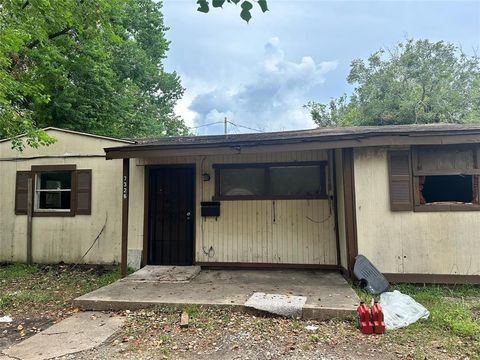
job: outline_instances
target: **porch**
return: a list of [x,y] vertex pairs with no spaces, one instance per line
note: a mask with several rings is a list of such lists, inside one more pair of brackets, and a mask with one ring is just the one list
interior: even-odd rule
[[242,312],[250,309],[244,304],[254,292],[290,296],[302,296],[307,298],[301,310],[303,319],[327,320],[336,317],[347,317],[354,314],[359,298],[339,272],[312,270],[202,270],[198,267],[147,266],[142,269],[112,284],[75,299],[73,304],[85,310],[131,310],[155,306],[192,304],[197,305],[231,307]]

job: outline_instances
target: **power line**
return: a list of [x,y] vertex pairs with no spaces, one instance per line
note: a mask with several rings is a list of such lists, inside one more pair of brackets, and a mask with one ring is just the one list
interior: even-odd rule
[[223,121],[216,121],[218,122],[214,122],[201,125],[193,127],[190,128],[192,129],[196,129],[208,126],[219,124],[223,123]]
[[226,121],[232,125],[233,125],[237,127],[243,128],[254,131],[259,132],[263,132],[261,133],[265,132],[265,131],[258,129],[253,128],[246,126],[237,124],[230,121]]
[[209,126],[228,123],[238,128],[242,128],[247,129],[252,131],[264,133],[265,131],[247,126],[234,123],[228,120],[223,120],[225,121],[220,121],[204,124],[198,126],[192,127],[189,128],[192,129],[196,129]]

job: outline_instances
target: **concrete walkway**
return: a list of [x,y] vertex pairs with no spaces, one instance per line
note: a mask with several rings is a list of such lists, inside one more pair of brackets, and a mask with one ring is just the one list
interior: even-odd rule
[[[232,306],[242,310],[248,310],[245,304],[251,295],[256,292],[262,292],[268,294],[303,296],[307,298],[302,310],[302,318],[307,319],[325,320],[335,317],[343,317],[353,315],[358,304],[359,299],[347,282],[339,273],[322,271],[274,270],[203,270],[187,281],[165,282],[163,277],[161,281],[152,281],[153,274],[148,280],[143,276],[133,275],[73,300],[75,305],[86,310],[131,310],[160,305],[182,305],[189,304],[223,306]],[[156,272],[150,267],[148,271],[143,270],[142,274],[151,274]]]
[[85,312],[76,314],[25,340],[7,349],[0,353],[0,360],[10,359],[25,360],[44,360],[75,353],[93,348],[101,344],[111,336],[122,326],[124,319],[121,317],[110,317],[106,314],[95,312]]

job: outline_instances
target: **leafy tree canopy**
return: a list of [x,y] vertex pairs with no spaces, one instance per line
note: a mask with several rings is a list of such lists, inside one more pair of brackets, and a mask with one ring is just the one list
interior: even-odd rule
[[[53,126],[117,137],[128,137],[179,134],[187,131],[183,121],[174,115],[173,107],[184,91],[176,73],[165,72],[162,65],[169,44],[164,35],[166,29],[161,11],[161,4],[151,0],[3,0],[0,6],[0,138],[28,133],[27,143],[33,147],[53,141],[39,128]],[[14,145],[22,148],[22,143],[18,141]]]
[[240,9],[240,17],[248,23],[252,17],[251,12],[254,6],[253,3],[257,3],[262,12],[268,11],[268,5],[267,0],[197,0],[197,4],[200,6],[196,9],[200,12],[207,13],[210,11],[210,1],[213,8],[222,8],[225,3],[230,4],[239,5]]
[[427,40],[408,40],[403,43],[397,44],[395,48],[387,51],[381,50],[374,53],[365,61],[358,59],[352,61],[348,82],[355,85],[353,93],[349,98],[345,95],[326,104],[313,101],[304,106],[309,110],[314,121],[321,127],[368,125],[422,124],[435,123],[463,123],[480,122],[480,63],[477,56],[470,57],[464,54],[459,47],[443,42],[431,42]]

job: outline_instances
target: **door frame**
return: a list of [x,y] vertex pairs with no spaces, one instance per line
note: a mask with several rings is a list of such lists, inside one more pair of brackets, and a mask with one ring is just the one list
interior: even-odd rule
[[156,169],[181,168],[188,168],[193,169],[193,176],[194,180],[193,185],[193,207],[192,211],[193,217],[193,225],[192,242],[193,240],[192,249],[193,252],[192,257],[192,265],[196,265],[196,232],[197,228],[196,209],[197,206],[196,191],[197,184],[196,163],[188,163],[186,164],[167,164],[145,165],[144,178],[144,220],[143,243],[141,267],[148,265],[149,245],[148,247],[149,235],[149,192],[151,171]]

